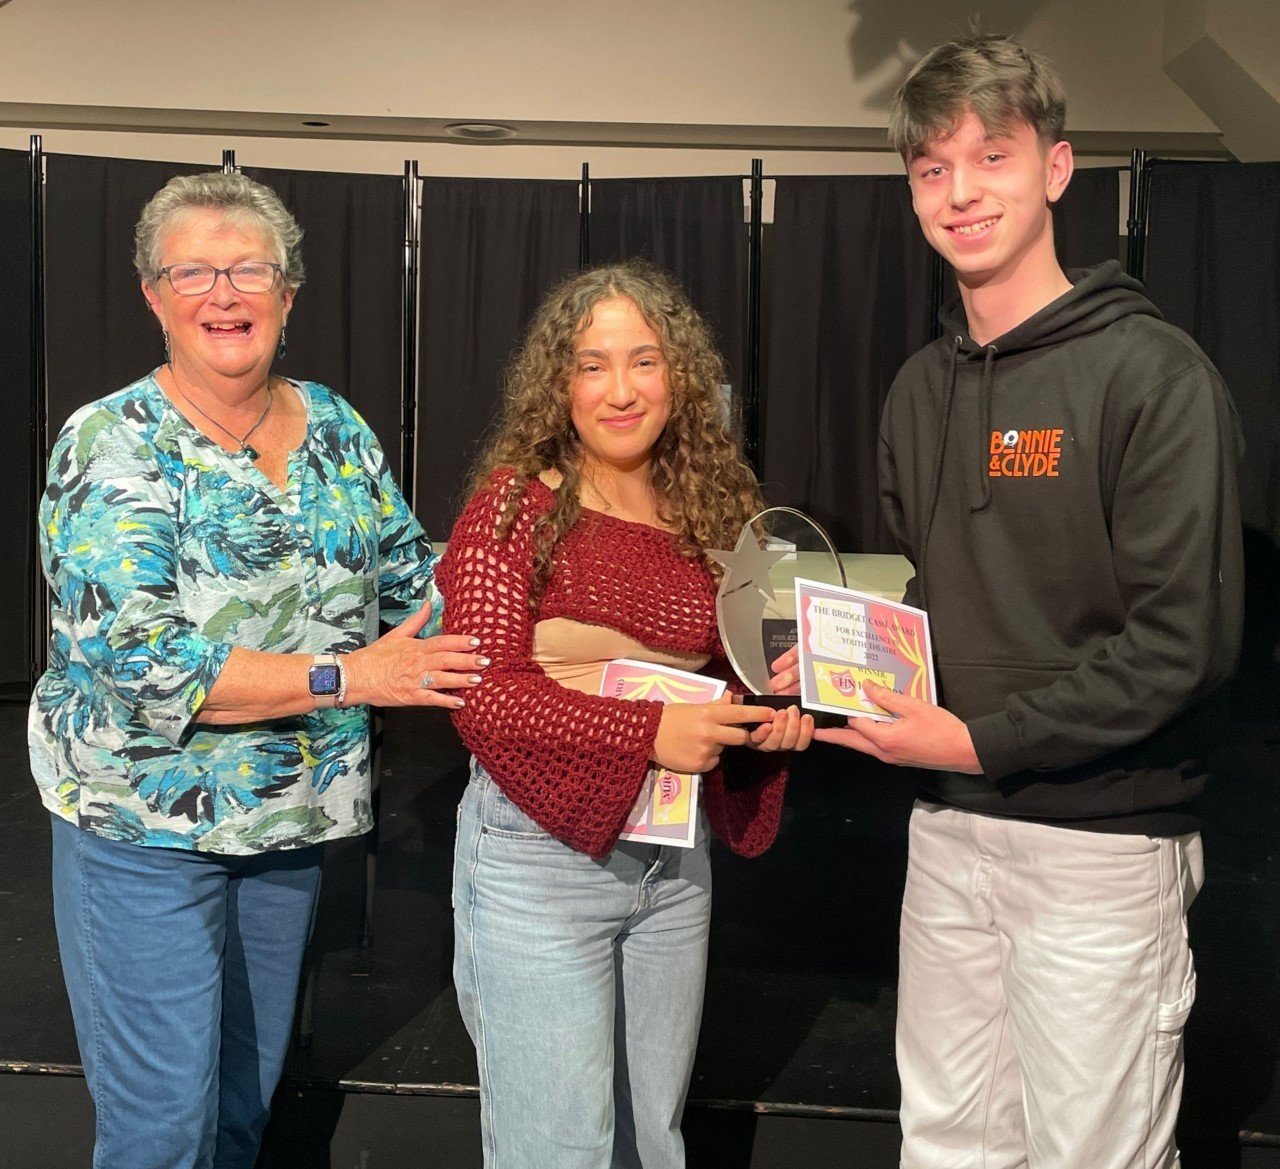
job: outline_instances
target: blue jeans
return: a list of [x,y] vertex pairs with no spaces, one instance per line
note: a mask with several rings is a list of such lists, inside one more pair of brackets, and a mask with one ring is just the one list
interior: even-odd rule
[[685,1163],[680,1121],[692,1068],[703,999],[711,898],[711,872],[704,828],[694,849],[621,842],[600,862],[555,840],[507,799],[479,765],[475,764],[460,810],[454,872],[455,946],[454,974],[462,1016],[477,1049],[485,1163],[488,1169],[680,1169]]
[[252,1169],[289,1039],[302,957],[311,931],[319,886],[322,846],[241,857],[148,847],[107,839],[53,816],[54,907],[61,958],[86,1077],[96,1110],[94,1169]]

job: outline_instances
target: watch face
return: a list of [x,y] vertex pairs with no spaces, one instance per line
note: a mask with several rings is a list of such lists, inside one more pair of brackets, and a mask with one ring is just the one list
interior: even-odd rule
[[335,664],[319,664],[311,667],[309,671],[309,692],[314,695],[330,695],[338,693],[340,686],[340,680],[339,667]]

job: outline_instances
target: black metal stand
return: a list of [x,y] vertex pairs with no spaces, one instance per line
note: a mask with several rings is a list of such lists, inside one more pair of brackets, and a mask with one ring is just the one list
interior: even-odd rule
[[221,168],[223,173],[230,174],[237,172],[235,153],[234,149],[224,149],[222,152],[222,161]]
[[1131,154],[1129,205],[1129,213],[1127,221],[1128,241],[1126,260],[1126,269],[1128,274],[1140,280],[1144,278],[1145,268],[1145,243],[1149,189],[1149,161],[1145,150],[1136,149]]
[[579,266],[586,269],[590,262],[590,182],[589,167],[588,163],[582,163],[580,190]]
[[401,490],[411,509],[416,504],[416,420],[418,404],[417,361],[419,303],[421,185],[416,161],[407,159],[404,165],[404,246],[402,262],[402,415],[401,438]]
[[742,401],[745,457],[759,476],[763,463],[763,428],[760,407],[761,321],[761,278],[763,225],[762,216],[763,194],[763,160],[754,157],[751,164],[750,189],[750,220],[748,238],[747,318],[746,326],[747,348]]
[[[30,355],[31,436],[32,450],[29,505],[34,510],[42,496],[47,476],[48,442],[48,411],[46,389],[45,315],[44,309],[45,287],[44,161],[41,135],[32,135],[30,139]],[[49,597],[42,573],[37,540],[33,540],[33,565],[28,577],[28,612],[31,623],[32,643],[29,681],[32,688],[47,667],[48,644],[51,630]]]
[[[410,508],[414,508],[416,492],[415,457],[416,450],[418,299],[420,259],[420,182],[416,160],[407,160],[404,165],[404,246],[402,264],[402,352],[401,489]],[[383,713],[375,707],[371,712],[370,737],[370,765],[372,828],[364,838],[364,895],[358,945],[361,950],[368,950],[373,944],[374,902],[380,841],[380,776],[384,722]],[[300,1045],[310,1043],[314,972],[313,968],[305,982],[299,1037]]]
[[948,264],[938,252],[932,250],[930,270],[930,294],[932,318],[931,327],[931,336],[935,339],[941,335],[942,327],[939,314],[947,295],[948,275]]

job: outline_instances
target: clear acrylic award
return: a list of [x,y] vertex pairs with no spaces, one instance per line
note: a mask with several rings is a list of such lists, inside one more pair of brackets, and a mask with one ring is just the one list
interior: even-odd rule
[[[799,695],[774,695],[770,689],[771,663],[797,643],[796,577],[847,588],[844,566],[829,535],[815,520],[794,508],[776,507],[764,510],[745,525],[733,550],[710,550],[706,553],[725,568],[717,596],[717,616],[720,636],[730,663],[741,680],[757,698],[751,702],[781,708],[800,703]],[[820,722],[840,723],[844,720],[819,714]]]

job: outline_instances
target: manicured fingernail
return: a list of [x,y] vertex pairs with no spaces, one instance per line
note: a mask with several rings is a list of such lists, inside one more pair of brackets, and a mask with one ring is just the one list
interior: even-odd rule
[[479,647],[481,643],[479,638],[471,637],[469,641],[470,646],[475,647]]
[[459,698],[454,700],[453,705],[455,709],[461,709],[466,705],[465,700]]
[[482,680],[481,675],[470,675],[468,679],[470,683],[474,685],[479,684]]
[[491,664],[491,659],[487,657],[481,657],[477,659],[478,666],[482,668]]

